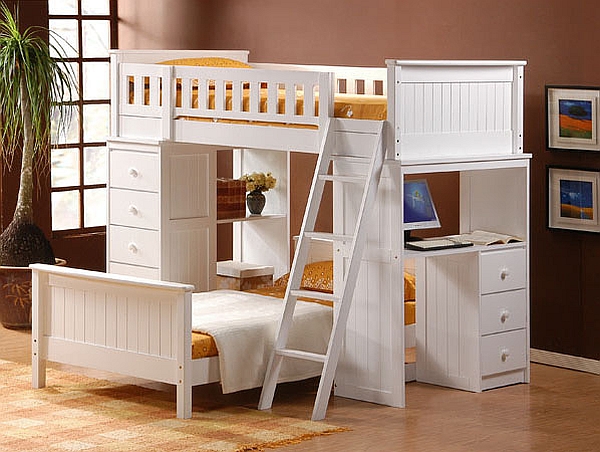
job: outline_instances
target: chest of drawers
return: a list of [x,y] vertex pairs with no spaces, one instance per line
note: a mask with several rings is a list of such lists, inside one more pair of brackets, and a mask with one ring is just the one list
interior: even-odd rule
[[203,146],[164,142],[132,142],[121,140],[109,140],[109,188],[107,243],[107,270],[111,272],[149,278],[189,283],[195,285],[197,291],[214,288],[216,253],[215,192],[213,184],[216,173],[216,156],[214,150]]

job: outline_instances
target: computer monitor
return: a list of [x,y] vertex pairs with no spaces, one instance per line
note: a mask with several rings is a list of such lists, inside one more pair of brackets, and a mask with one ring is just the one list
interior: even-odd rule
[[405,240],[411,240],[410,231],[417,229],[439,228],[441,226],[429,189],[426,179],[418,179],[416,180],[406,180],[404,183],[404,221]]

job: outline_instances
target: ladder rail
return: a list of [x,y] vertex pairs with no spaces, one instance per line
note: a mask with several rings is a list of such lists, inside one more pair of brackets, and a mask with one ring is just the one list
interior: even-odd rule
[[354,231],[354,240],[351,246],[349,265],[344,277],[344,283],[342,289],[340,305],[333,326],[327,351],[327,356],[321,376],[311,419],[316,420],[324,419],[336,369],[342,347],[342,341],[345,331],[358,275],[367,234],[365,226],[369,219],[369,215],[364,215],[366,208],[374,205],[383,164],[385,150],[383,146],[382,130],[383,124],[381,124],[376,145],[374,151],[374,156],[370,164],[368,182],[369,186],[364,190]]
[[331,117],[326,121],[321,147],[321,151],[318,157],[307,204],[305,211],[298,241],[295,251],[287,287],[284,296],[285,301],[283,314],[279,325],[273,350],[269,359],[265,379],[258,406],[259,410],[269,409],[271,407],[282,362],[283,356],[277,354],[277,350],[286,346],[297,299],[291,291],[299,288],[304,270],[304,264],[298,270],[298,263],[306,261],[310,249],[306,244],[304,231],[314,229],[318,212],[314,207],[315,202],[320,202],[326,181],[319,180],[319,174],[328,170],[329,164],[328,156],[335,145],[335,135],[331,133],[332,125]]
[[[385,148],[383,138],[384,122],[380,123],[375,134],[376,139],[365,177],[347,176],[336,174],[327,174],[330,162],[341,156],[332,154],[335,144],[332,121],[328,120],[318,159],[294,257],[285,296],[285,305],[279,326],[273,350],[270,357],[260,398],[258,408],[263,410],[271,407],[282,363],[284,356],[323,362],[323,367],[312,415],[312,420],[322,420],[325,415],[342,344],[367,235],[366,225],[369,219],[369,213],[375,202],[385,156]],[[304,291],[299,290],[312,239],[329,237],[333,240],[351,241],[349,263],[345,272],[341,291],[326,298],[338,301],[326,353],[322,355],[286,348],[298,296],[304,295]],[[348,183],[364,182],[360,204],[352,235],[314,232],[325,183],[330,181]],[[319,298],[318,291],[313,297]]]

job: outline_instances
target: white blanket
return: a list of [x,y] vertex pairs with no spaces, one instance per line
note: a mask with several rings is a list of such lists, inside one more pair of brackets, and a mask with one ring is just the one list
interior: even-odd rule
[[[214,338],[219,354],[221,381],[223,394],[262,386],[267,366],[273,347],[284,305],[283,299],[232,290],[217,290],[193,294],[192,317],[192,330],[208,334]],[[298,301],[287,347],[325,354],[332,326],[332,308],[315,303]],[[297,359],[285,358],[280,373],[280,382],[300,380],[319,375],[323,369],[321,364]]]

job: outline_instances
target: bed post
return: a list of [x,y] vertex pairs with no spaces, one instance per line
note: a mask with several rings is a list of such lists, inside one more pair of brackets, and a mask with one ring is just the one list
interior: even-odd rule
[[192,294],[190,290],[178,294],[176,319],[174,319],[175,325],[174,329],[177,333],[176,350],[177,380],[176,398],[177,418],[188,419],[192,417],[192,350],[191,337],[192,335],[191,316]]
[[32,268],[32,287],[31,291],[32,295],[32,388],[43,388],[46,384],[46,369],[45,344],[42,343],[43,337],[43,326],[45,323],[45,307],[47,293],[42,293],[48,286],[48,274],[42,271]]

